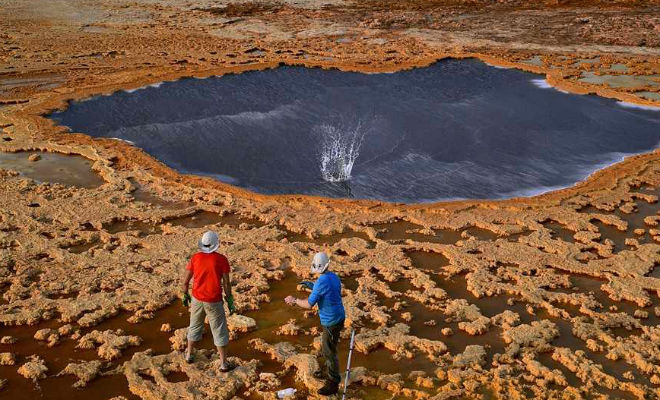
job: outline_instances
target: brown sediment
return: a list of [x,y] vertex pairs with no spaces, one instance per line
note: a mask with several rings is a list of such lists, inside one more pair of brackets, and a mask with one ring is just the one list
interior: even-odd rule
[[[510,1],[487,5],[462,1],[348,2],[298,2],[188,6],[171,2],[128,4],[121,8],[101,2],[39,4],[10,2],[0,10],[2,44],[0,78],[0,312],[1,358],[0,372],[0,398],[158,398],[191,394],[190,385],[218,397],[264,398],[285,387],[295,386],[301,399],[313,394],[318,382],[308,376],[317,365],[319,327],[316,314],[286,307],[282,300],[288,294],[306,295],[298,281],[309,278],[310,255],[324,247],[332,256],[332,268],[342,276],[348,324],[358,330],[358,345],[353,361],[357,378],[348,393],[354,398],[410,397],[422,398],[534,396],[540,398],[580,397],[651,398],[660,397],[660,307],[659,220],[660,151],[630,157],[569,188],[529,198],[408,205],[287,195],[259,195],[203,177],[181,175],[125,142],[69,133],[42,116],[72,100],[189,76],[203,77],[274,67],[283,64],[372,72],[422,67],[445,57],[476,57],[489,63],[544,74],[550,85],[576,93],[591,93],[645,105],[659,105],[640,93],[659,93],[651,77],[659,73],[657,2],[587,2],[546,5]],[[178,302],[178,277],[203,230],[215,229],[232,264],[237,311],[257,324],[233,324],[230,352],[240,366],[238,372],[224,376],[214,362],[210,335],[206,332],[197,363],[188,366],[178,351],[189,318]],[[584,76],[625,76],[642,83],[624,88],[584,82]],[[294,361],[272,359],[273,349],[291,351]],[[340,364],[346,361],[349,329],[342,333]]]

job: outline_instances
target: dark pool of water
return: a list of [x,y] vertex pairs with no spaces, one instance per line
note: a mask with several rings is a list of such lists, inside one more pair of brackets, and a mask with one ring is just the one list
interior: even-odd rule
[[[130,92],[124,91],[71,104],[66,111],[54,113],[51,117],[74,130],[95,136],[127,139],[170,166],[183,172],[207,175],[261,193],[294,193],[413,202],[463,198],[502,198],[533,194],[571,185],[628,154],[648,151],[658,146],[660,118],[659,112],[620,107],[615,101],[592,96],[571,95],[533,84],[540,76],[515,70],[497,69],[475,60],[445,60],[426,68],[387,74],[365,74],[296,67],[287,67],[200,80],[186,79]],[[350,180],[341,183],[324,181],[320,161],[325,154],[334,166],[351,157],[332,156],[333,144],[342,143],[350,150],[351,139],[364,135],[359,153],[355,159]]]

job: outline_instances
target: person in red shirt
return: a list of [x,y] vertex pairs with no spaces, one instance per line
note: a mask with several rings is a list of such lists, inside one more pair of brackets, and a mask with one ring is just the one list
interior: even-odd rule
[[[229,336],[222,295],[224,288],[225,298],[230,314],[234,313],[235,309],[231,290],[229,262],[225,256],[216,252],[219,246],[219,239],[217,233],[207,230],[199,241],[198,246],[200,251],[193,255],[187,266],[182,285],[184,306],[190,306],[190,323],[187,335],[188,345],[185,357],[187,362],[191,363],[195,360],[193,354],[195,343],[201,340],[203,332],[205,316],[207,317],[211,330],[221,366],[221,371],[226,372],[230,370],[232,366],[227,363],[225,348],[229,340]],[[192,299],[188,291],[191,278],[193,280]]]

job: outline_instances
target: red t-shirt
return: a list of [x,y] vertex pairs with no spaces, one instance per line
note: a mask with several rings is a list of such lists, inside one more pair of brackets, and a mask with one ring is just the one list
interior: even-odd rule
[[191,259],[186,268],[193,273],[193,283],[192,294],[197,300],[205,302],[218,302],[222,300],[222,274],[230,272],[229,262],[225,256],[215,252],[211,253],[207,253],[197,252]]

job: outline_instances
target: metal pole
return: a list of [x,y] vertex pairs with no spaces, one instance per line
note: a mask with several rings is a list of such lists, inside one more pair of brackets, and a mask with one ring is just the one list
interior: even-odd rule
[[349,383],[350,369],[351,365],[352,351],[353,353],[355,334],[355,329],[352,329],[351,334],[347,364],[344,387],[343,391],[342,400],[345,400],[347,388]]

